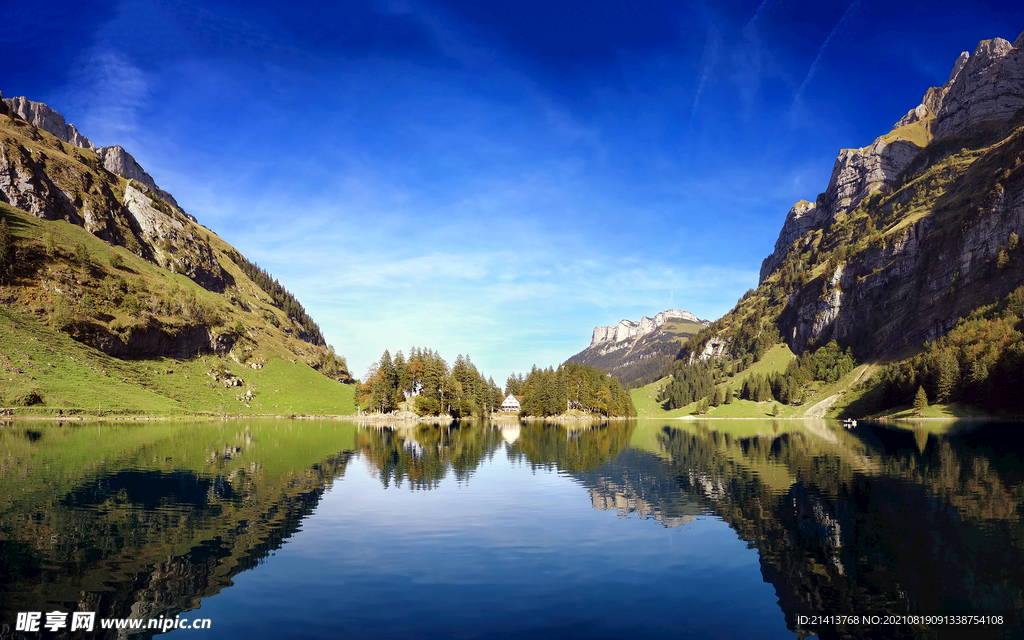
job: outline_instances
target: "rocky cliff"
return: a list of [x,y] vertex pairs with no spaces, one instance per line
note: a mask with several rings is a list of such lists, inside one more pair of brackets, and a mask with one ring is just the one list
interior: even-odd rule
[[272,276],[248,261],[190,215],[121,146],[97,147],[49,106],[19,96],[0,101],[0,214],[15,233],[15,260],[9,273],[0,273],[0,300],[100,351],[119,358],[183,357],[206,353],[229,355],[240,363],[265,360],[270,354],[295,362],[298,358],[336,378],[349,379],[343,363],[326,346],[321,333],[299,304]]
[[606,342],[621,342],[646,335],[661,327],[669,320],[681,320],[694,323],[701,323],[702,321],[688,311],[676,310],[668,310],[656,314],[654,318],[643,316],[638,323],[624,318],[618,325],[601,327],[594,327],[590,348]]
[[805,236],[809,230],[827,227],[840,216],[853,210],[870,194],[889,189],[918,152],[936,138],[941,139],[987,123],[1007,121],[1024,105],[1024,56],[1020,49],[1024,42],[1024,32],[1012,44],[1000,38],[980,42],[972,55],[963,51],[955,63],[948,82],[942,87],[929,88],[919,105],[898,121],[890,132],[880,137],[866,148],[840,150],[827,189],[812,203],[801,200],[789,211],[772,254],[762,262],[760,282],[776,269],[793,242]]
[[753,316],[775,317],[781,338],[797,351],[833,338],[850,345],[863,357],[882,357],[939,337],[973,309],[1005,295],[1024,282],[1024,256],[1018,247],[1024,228],[1024,66],[1023,33],[1013,44],[1000,38],[980,42],[972,54],[960,54],[945,85],[927,90],[920,104],[897,121],[892,129],[865,148],[841,150],[825,191],[812,202],[801,200],[789,210],[773,251],[762,263],[758,293],[744,300],[711,331],[699,337],[693,356],[707,355],[709,341],[728,342],[741,322],[754,326]]
[[624,319],[618,325],[593,328],[591,344],[583,351],[571,357],[566,361],[592,365],[616,376],[624,386],[653,376],[679,351],[680,344],[709,323],[686,311],[676,309],[660,312],[652,318],[644,316],[639,322]]

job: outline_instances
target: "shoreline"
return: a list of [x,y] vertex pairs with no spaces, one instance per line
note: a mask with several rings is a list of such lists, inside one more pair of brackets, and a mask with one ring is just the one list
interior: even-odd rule
[[[609,416],[565,415],[545,417],[496,414],[486,418],[475,417],[455,418],[449,415],[433,416],[421,416],[408,412],[393,414],[199,414],[162,415],[142,414],[80,414],[48,415],[18,414],[14,412],[17,408],[1,408],[0,413],[0,424],[15,422],[142,422],[196,420],[194,421],[258,419],[299,420],[330,420],[380,424],[417,424],[448,425],[458,422],[487,422],[499,424],[518,424],[532,422],[558,423],[568,425],[601,423],[613,421],[641,420],[648,421],[766,421],[829,421],[842,422],[842,419],[810,416],[779,417],[767,415],[761,417],[749,416],[734,417],[704,416]],[[969,421],[994,422],[1015,422],[1024,420],[1023,416],[995,416],[976,415],[968,416],[891,417],[885,416],[859,418],[858,422],[905,424],[919,422],[946,422]]]

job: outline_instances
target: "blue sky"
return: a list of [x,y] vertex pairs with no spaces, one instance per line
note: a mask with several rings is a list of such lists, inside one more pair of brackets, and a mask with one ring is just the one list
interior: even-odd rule
[[190,212],[293,291],[358,377],[384,351],[429,345],[452,361],[461,352],[500,383],[513,371],[556,364],[588,346],[591,328],[679,307],[711,320],[724,314],[756,280],[761,260],[770,253],[789,206],[824,190],[839,148],[866,146],[918,103],[928,87],[944,83],[958,54],[993,36],[1014,40],[1024,28],[1024,9],[1017,3],[837,1],[617,2],[355,0],[336,3],[261,3],[86,2],[38,2],[7,6],[0,27],[0,92],[48,103],[99,145],[121,144]]

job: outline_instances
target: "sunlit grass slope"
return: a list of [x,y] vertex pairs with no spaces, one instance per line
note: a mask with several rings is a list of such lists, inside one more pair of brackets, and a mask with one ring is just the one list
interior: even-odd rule
[[[101,414],[148,414],[161,416],[191,414],[347,415],[355,412],[355,385],[342,385],[321,375],[303,362],[271,357],[261,369],[253,369],[224,357],[208,356],[186,360],[165,358],[120,360],[88,347],[18,311],[0,307],[0,406],[15,407],[18,415]],[[209,374],[216,367],[230,374],[220,378],[232,381],[230,388]]]
[[[0,406],[19,415],[181,415],[200,414],[345,415],[355,413],[355,388],[333,379],[346,374],[331,350],[300,339],[297,325],[228,257],[232,249],[214,234],[194,224],[195,230],[210,247],[232,284],[222,293],[207,290],[189,278],[152,263],[119,246],[109,244],[80,227],[61,220],[42,220],[0,201],[0,213],[14,236],[17,257],[12,271],[0,280]],[[159,339],[171,342],[201,327],[229,346],[220,351],[189,358],[114,357],[90,346],[90,336],[105,335],[130,343],[133,335],[158,332]]]
[[[811,381],[804,386],[803,402],[799,404],[783,404],[775,401],[755,402],[737,398],[744,380],[751,376],[782,373],[795,356],[785,344],[779,344],[768,350],[760,360],[747,369],[732,376],[723,378],[716,387],[733,391],[732,403],[709,408],[704,418],[799,418],[810,417],[825,418],[834,417],[863,394],[871,389],[860,382],[877,369],[878,365],[861,365],[835,382]],[[669,418],[700,417],[698,411],[699,400],[676,410],[667,410],[656,400],[670,378],[664,378],[644,387],[631,391],[640,418]],[[947,410],[934,408],[933,412],[939,414]]]

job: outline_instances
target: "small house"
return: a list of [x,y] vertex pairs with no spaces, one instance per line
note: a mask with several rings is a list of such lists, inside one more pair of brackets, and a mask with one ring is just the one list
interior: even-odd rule
[[499,413],[514,413],[518,414],[521,408],[520,399],[510,393],[502,403],[499,409]]

